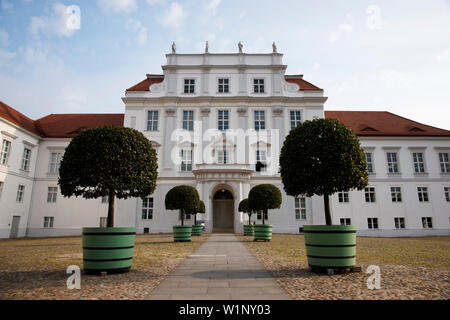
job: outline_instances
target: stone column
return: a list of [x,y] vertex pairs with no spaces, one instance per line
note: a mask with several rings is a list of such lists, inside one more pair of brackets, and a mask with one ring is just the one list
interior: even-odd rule
[[[278,130],[278,137],[277,141],[278,143],[278,147],[272,144],[271,149],[271,157],[272,163],[275,167],[275,172],[278,172],[279,164],[279,155],[285,136],[284,115],[284,110],[282,106],[272,106],[272,111],[273,119],[272,117],[273,125],[273,129]],[[271,136],[271,141],[273,141],[272,138]]]
[[164,139],[163,150],[163,160],[164,166],[163,170],[167,173],[169,171],[174,169],[174,164],[171,158],[171,153],[174,146],[174,142],[171,139],[172,134],[175,129],[176,125],[175,123],[176,119],[176,107],[169,107],[165,109]]
[[[239,129],[242,129],[244,133],[248,130],[248,114],[247,109],[249,109],[245,106],[241,106],[243,107],[239,107],[237,111],[238,115],[238,121]],[[249,140],[247,136],[245,136],[244,146],[244,150],[239,150],[239,141],[237,141],[238,143],[238,150],[236,150],[236,151],[238,155],[242,152],[244,152],[245,156],[244,164],[248,164],[249,162]],[[239,163],[243,163],[241,162],[237,161],[235,162]]]

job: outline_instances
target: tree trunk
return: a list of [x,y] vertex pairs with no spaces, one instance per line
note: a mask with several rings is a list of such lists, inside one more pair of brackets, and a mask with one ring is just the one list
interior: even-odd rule
[[265,217],[267,210],[266,209],[262,211],[262,224],[265,225]]
[[108,207],[107,228],[108,227],[114,227],[114,207],[115,197],[114,190],[110,190],[108,202],[109,202]]
[[197,220],[196,213],[194,215],[194,225],[198,224],[197,223]]
[[181,219],[181,225],[184,226],[184,209],[180,209]]
[[332,225],[332,221],[331,217],[329,201],[329,196],[328,194],[324,194],[324,203],[325,211],[326,225]]
[[249,225],[251,225],[251,214],[248,214],[248,219],[249,217],[248,224]]

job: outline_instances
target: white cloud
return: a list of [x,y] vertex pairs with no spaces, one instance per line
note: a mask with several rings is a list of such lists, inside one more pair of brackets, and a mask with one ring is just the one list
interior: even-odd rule
[[221,0],[210,0],[212,1],[208,2],[205,8],[212,16],[216,15],[217,9],[221,2]]
[[186,15],[183,8],[179,3],[175,2],[174,2],[172,3],[171,3],[168,9],[164,11],[163,15],[160,17],[159,21],[161,25],[168,27],[177,28],[181,26]]
[[139,45],[144,45],[147,41],[147,28],[143,26],[141,22],[136,20],[130,19],[129,19],[127,23],[126,28],[128,30],[130,30],[136,33],[136,39]]
[[41,17],[32,17],[29,30],[34,35],[38,37],[40,33],[44,34],[48,36],[55,35],[62,37],[70,37],[81,28],[81,13],[79,7],[75,6],[66,6],[60,3],[55,3],[52,8],[53,10],[50,15]]
[[339,40],[344,34],[348,34],[352,33],[353,29],[353,28],[351,25],[347,24],[342,24],[340,25],[339,25],[337,30],[331,31],[329,34],[329,42],[333,43]]
[[11,9],[13,6],[14,5],[6,0],[2,0],[1,3],[1,7],[4,9]]
[[162,4],[166,2],[168,0],[147,0],[147,3],[150,5]]
[[114,12],[129,12],[133,11],[137,9],[137,5],[136,0],[98,0],[98,6],[105,10],[110,10]]
[[439,53],[436,57],[439,62],[450,62],[450,49],[447,49]]
[[0,30],[0,46],[6,46],[4,47],[8,46],[9,42],[9,34],[5,31],[1,29]]
[[4,65],[6,63],[10,60],[14,58],[16,55],[16,53],[7,51],[0,48],[0,66]]

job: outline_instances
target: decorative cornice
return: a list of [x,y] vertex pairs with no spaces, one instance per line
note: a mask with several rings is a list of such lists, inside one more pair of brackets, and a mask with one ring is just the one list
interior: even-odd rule
[[201,110],[201,115],[204,117],[208,117],[210,113],[211,109],[208,107],[202,107]]
[[239,117],[242,117],[247,116],[247,108],[243,107],[239,107],[237,111]]

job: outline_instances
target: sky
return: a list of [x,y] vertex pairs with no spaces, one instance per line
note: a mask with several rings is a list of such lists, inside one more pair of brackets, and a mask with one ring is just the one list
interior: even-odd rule
[[257,0],[99,0],[80,1],[71,0],[0,0],[0,100],[34,119],[53,113],[124,113],[122,98],[126,89],[144,79],[147,73],[161,74],[166,54],[170,52],[172,41],[176,41],[178,53],[200,53],[204,51],[205,40],[209,41],[211,53],[237,52],[237,42],[242,41],[246,53],[269,53],[275,40],[279,52],[284,54],[283,61],[288,66],[286,74],[303,74],[305,79],[324,89],[328,100],[325,105],[325,110],[385,110],[427,124],[450,130],[450,0],[343,1]]

